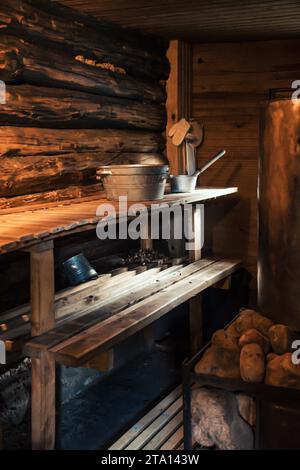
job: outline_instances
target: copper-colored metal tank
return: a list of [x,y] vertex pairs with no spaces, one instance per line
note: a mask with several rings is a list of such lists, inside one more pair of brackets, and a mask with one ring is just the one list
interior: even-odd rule
[[278,322],[286,324],[300,332],[300,100],[295,101],[282,99],[272,101],[267,105],[262,120],[261,149],[259,173],[259,248],[258,271],[258,301],[261,312]]

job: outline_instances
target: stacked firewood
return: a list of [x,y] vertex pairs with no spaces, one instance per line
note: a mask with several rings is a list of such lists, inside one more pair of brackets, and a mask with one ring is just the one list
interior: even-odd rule
[[265,317],[253,310],[243,310],[237,318],[227,329],[216,331],[213,336],[211,345],[205,352],[201,359],[195,367],[197,373],[214,375],[219,377],[237,379],[252,383],[265,383],[270,385],[283,387],[300,388],[300,366],[296,362],[293,353],[293,344],[300,336],[283,324],[274,324],[269,318]]

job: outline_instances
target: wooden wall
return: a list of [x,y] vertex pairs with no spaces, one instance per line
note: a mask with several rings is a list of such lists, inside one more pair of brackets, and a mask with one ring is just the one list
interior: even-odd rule
[[201,185],[226,186],[238,186],[240,201],[227,206],[219,205],[214,214],[213,244],[215,251],[243,259],[253,276],[255,286],[257,254],[257,178],[259,147],[259,119],[261,102],[268,98],[270,88],[290,88],[292,81],[300,78],[300,58],[299,54],[300,40],[281,40],[258,42],[196,44],[193,48],[192,116],[204,124],[205,130],[205,140],[203,145],[198,151],[198,163],[200,167],[213,153],[222,148],[227,149],[227,155],[201,176]]
[[0,79],[7,84],[6,104],[0,105],[0,209],[27,203],[90,195],[101,186],[96,185],[95,170],[100,164],[164,161],[163,152],[165,144],[162,133],[165,129],[165,82],[169,73],[169,65],[165,55],[168,44],[154,38],[144,36],[138,32],[84,16],[74,10],[47,0],[0,0]]

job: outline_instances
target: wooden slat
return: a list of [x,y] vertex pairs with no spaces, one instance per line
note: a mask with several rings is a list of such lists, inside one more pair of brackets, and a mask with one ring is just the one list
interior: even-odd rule
[[181,393],[181,385],[174,390],[166,397],[159,403],[154,407],[142,418],[114,443],[108,450],[122,450],[126,447],[142,432],[160,415],[173,403],[176,401]]
[[[182,444],[184,436],[184,430],[183,426],[180,426],[173,435],[172,434],[169,438],[160,448],[161,451],[165,451],[174,450],[176,449]],[[183,420],[183,416],[181,416],[181,420]]]
[[143,448],[174,416],[178,414],[178,413],[182,408],[182,397],[180,397],[157,418],[142,432],[124,449],[127,450],[138,450]]
[[240,264],[236,261],[224,261],[217,262],[179,282],[150,297],[134,306],[130,307],[92,327],[50,349],[58,362],[68,365],[79,365],[85,362],[97,352],[101,350],[109,348],[148,325],[190,298],[196,295],[217,282],[221,279],[228,276],[238,268]]
[[[210,259],[204,259],[186,267],[177,266],[173,266],[150,278],[145,277],[145,273],[138,275],[133,280],[127,280],[123,290],[117,290],[114,295],[112,293],[101,302],[100,299],[96,309],[95,307],[91,313],[83,315],[81,310],[79,318],[73,315],[67,322],[66,326],[58,326],[49,333],[38,338],[32,340],[26,345],[25,350],[26,354],[33,356],[39,353],[39,348],[46,349],[52,347],[66,339],[79,333],[94,324],[98,323],[128,307],[160,291],[202,269],[212,264],[216,260]],[[116,277],[116,285],[120,284],[120,278],[125,274],[121,274]],[[157,268],[149,271],[157,272]],[[75,295],[72,303],[77,300]],[[139,287],[137,284],[141,278]]]
[[182,423],[183,419],[182,412],[181,410],[175,417],[170,420],[168,424],[149,441],[143,448],[144,451],[149,450],[155,450],[159,449],[161,445],[163,445],[166,441],[178,428]]

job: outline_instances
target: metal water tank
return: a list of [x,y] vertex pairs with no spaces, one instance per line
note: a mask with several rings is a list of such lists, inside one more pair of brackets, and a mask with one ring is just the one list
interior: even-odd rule
[[288,99],[281,99],[269,102],[264,111],[262,120],[261,133],[261,147],[259,167],[259,188],[258,192],[259,208],[259,245],[258,268],[258,301],[261,312],[278,322],[286,324],[300,332],[300,100],[294,102]]

